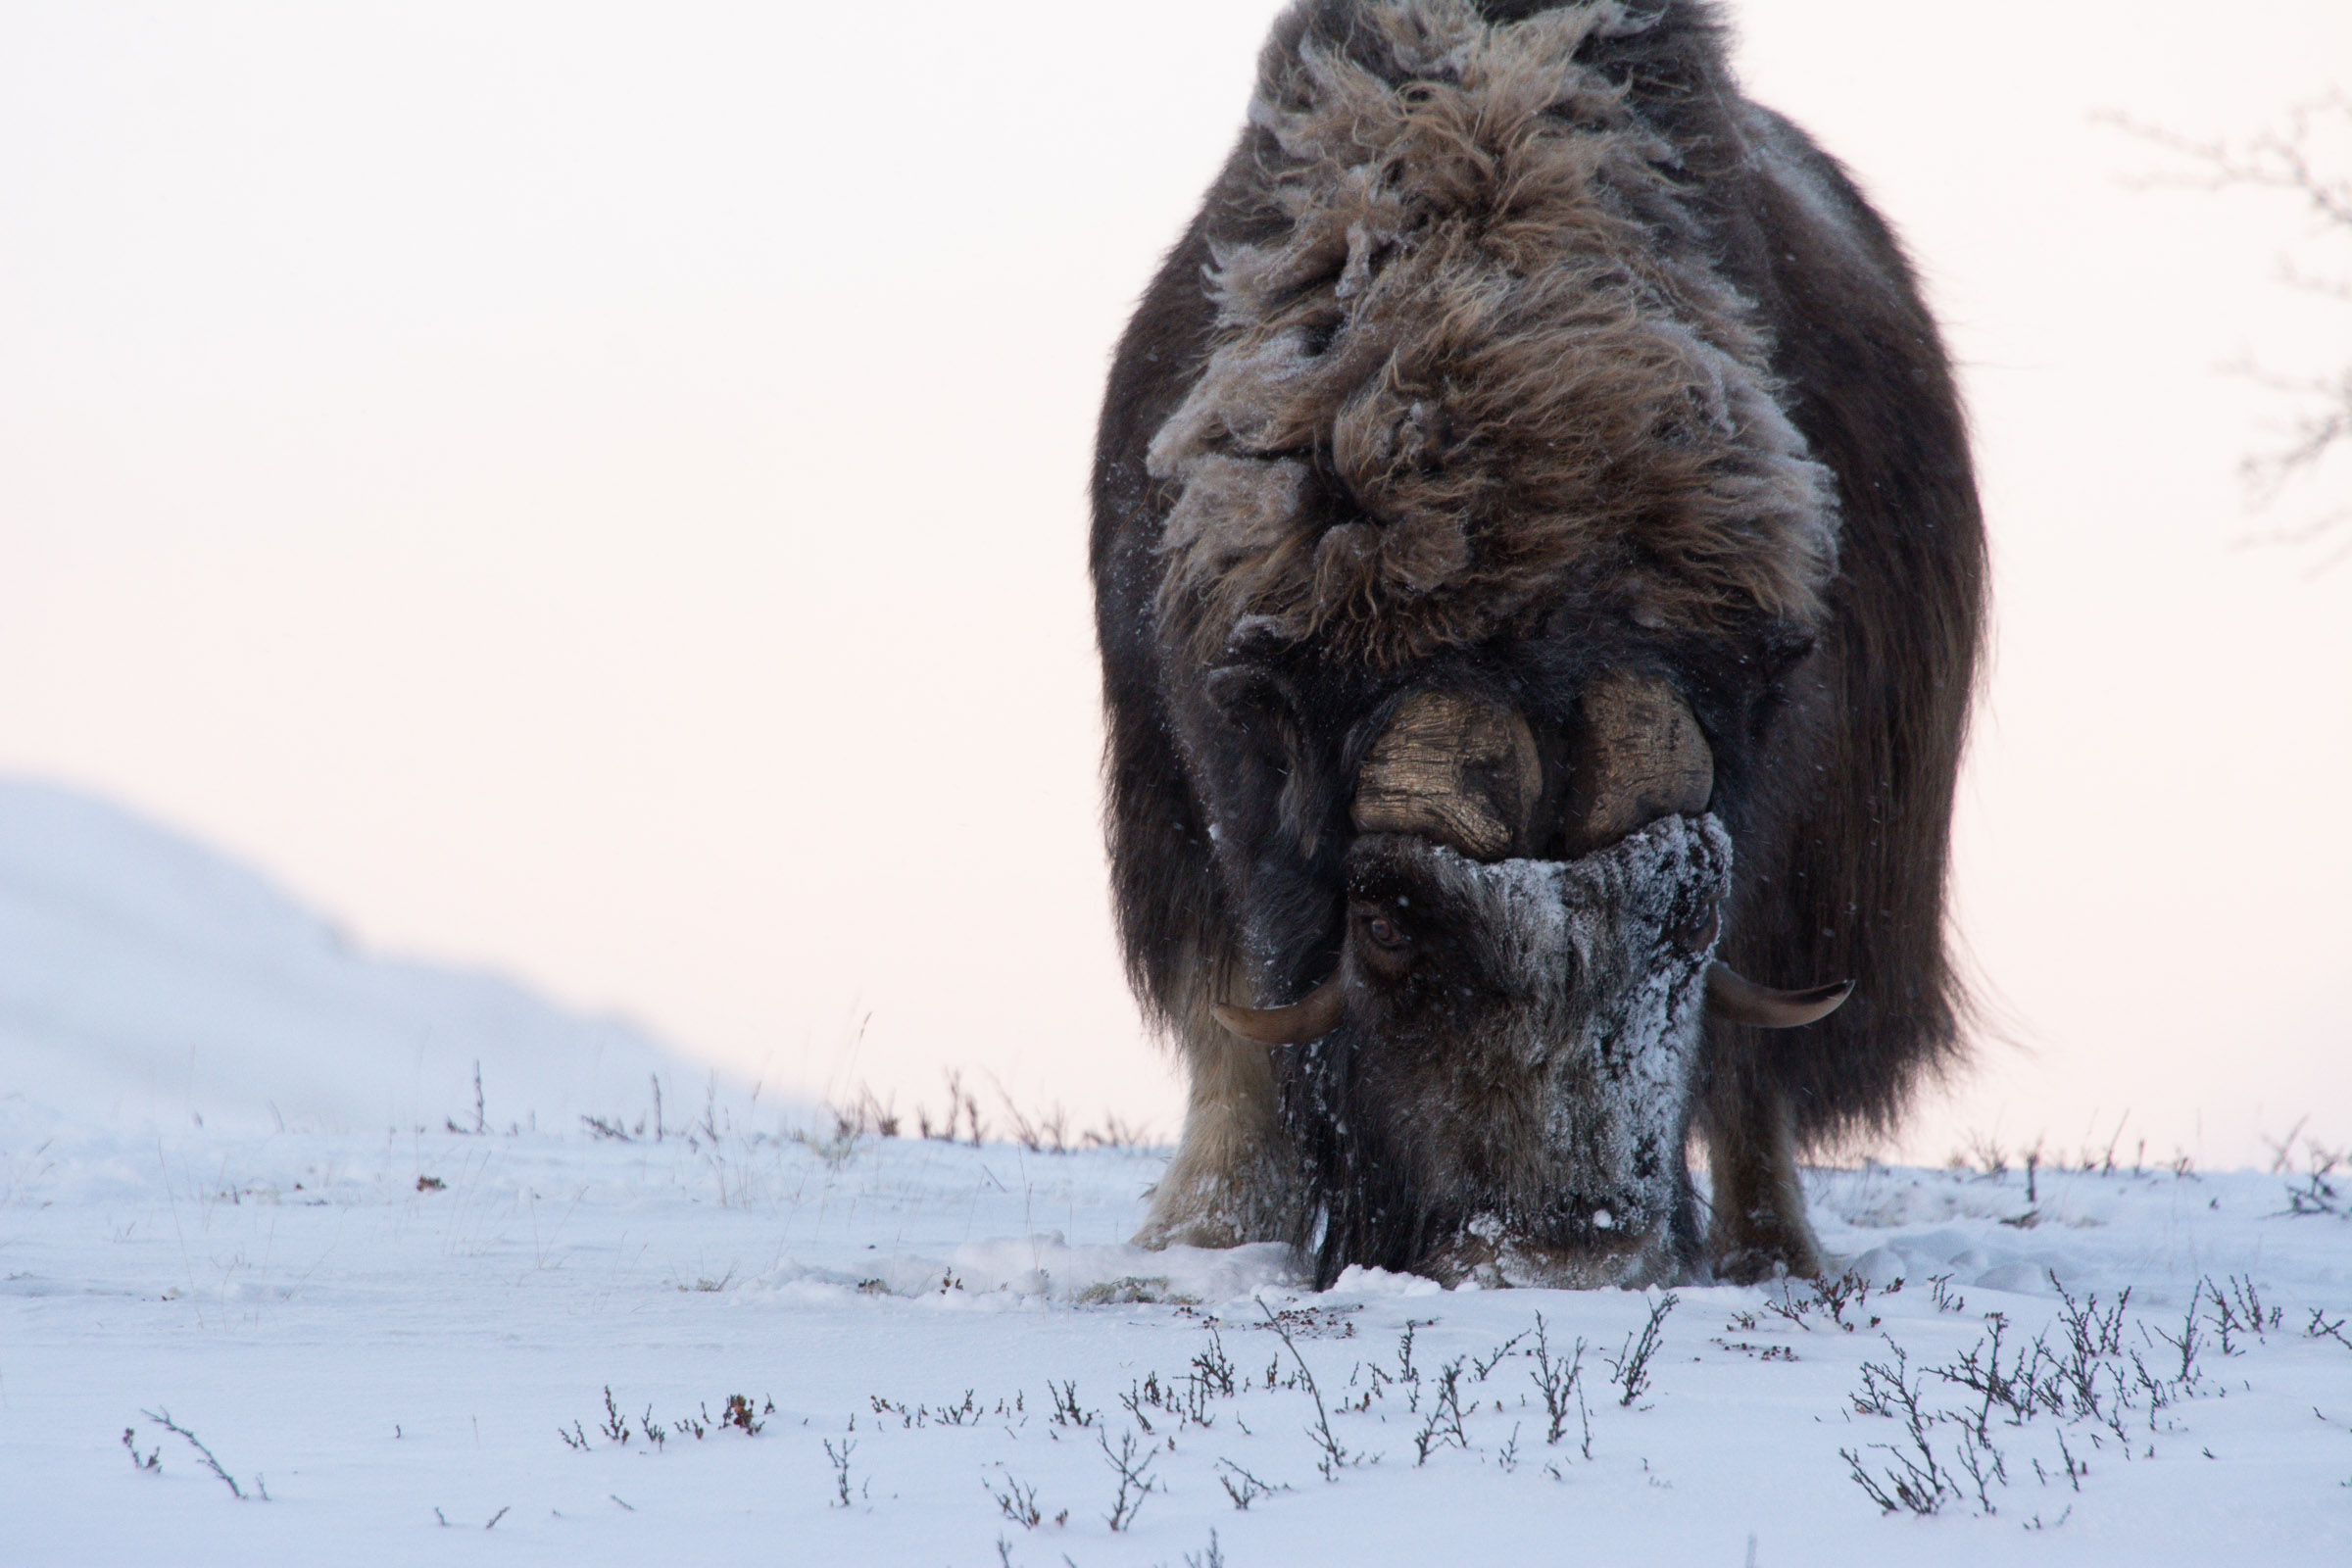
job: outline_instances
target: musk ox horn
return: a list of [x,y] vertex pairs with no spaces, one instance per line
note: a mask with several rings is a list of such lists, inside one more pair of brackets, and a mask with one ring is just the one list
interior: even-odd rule
[[1572,858],[1613,843],[1663,814],[1703,812],[1713,794],[1713,754],[1689,707],[1671,685],[1659,676],[1614,671],[1595,676],[1583,692],[1581,721],[1573,740],[1563,815],[1566,852]]
[[1446,844],[1477,859],[1490,860],[1529,851],[1534,814],[1542,788],[1542,767],[1526,718],[1507,707],[1460,691],[1423,690],[1408,695],[1367,756],[1360,770],[1350,817],[1357,832],[1410,833]]
[[1224,1027],[1235,1034],[1263,1044],[1284,1046],[1307,1043],[1328,1033],[1340,1023],[1346,1011],[1345,984],[1337,972],[1303,1000],[1284,1007],[1260,1008],[1220,1004],[1212,1005],[1212,1012]]
[[1850,995],[1854,983],[1849,980],[1797,991],[1776,990],[1746,979],[1721,961],[1713,961],[1708,969],[1707,990],[1710,1013],[1730,1021],[1767,1028],[1791,1028],[1816,1021],[1836,1010]]

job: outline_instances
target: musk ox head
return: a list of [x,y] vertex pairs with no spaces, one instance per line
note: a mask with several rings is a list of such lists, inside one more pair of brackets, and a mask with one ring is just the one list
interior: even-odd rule
[[1507,707],[1468,693],[1421,689],[1399,703],[1357,772],[1345,862],[1346,910],[1335,968],[1304,1000],[1276,1008],[1219,1007],[1218,1017],[1237,1034],[1287,1050],[1288,1116],[1314,1175],[1325,1267],[1364,1260],[1450,1279],[1573,1286],[1638,1283],[1687,1274],[1698,1260],[1684,1153],[1704,1018],[1709,1009],[1765,1026],[1810,1022],[1843,1001],[1843,986],[1790,994],[1752,986],[1713,959],[1732,865],[1731,839],[1708,808],[1714,782],[1708,747],[1689,710],[1662,678],[1610,672],[1587,683],[1578,725],[1548,771],[1527,722]]

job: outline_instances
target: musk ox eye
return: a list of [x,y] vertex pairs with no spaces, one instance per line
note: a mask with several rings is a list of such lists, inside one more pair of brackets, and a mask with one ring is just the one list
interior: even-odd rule
[[1403,947],[1409,939],[1401,927],[1384,915],[1377,915],[1370,918],[1365,925],[1366,933],[1374,943],[1385,949],[1394,950]]
[[1715,941],[1720,929],[1720,912],[1717,905],[1710,903],[1689,918],[1672,935],[1672,940],[1685,952],[1697,955]]

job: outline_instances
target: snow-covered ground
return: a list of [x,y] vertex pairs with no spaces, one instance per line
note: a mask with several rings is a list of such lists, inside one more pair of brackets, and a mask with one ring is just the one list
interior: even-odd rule
[[[1277,1249],[1150,1254],[1123,1247],[1158,1155],[863,1138],[837,1144],[723,1128],[623,1143],[581,1132],[348,1136],[111,1131],[17,1120],[0,1137],[0,1559],[12,1563],[539,1562],[1161,1563],[1267,1564],[1445,1561],[2339,1563],[2352,1560],[2352,1341],[2309,1333],[2352,1311],[2352,1219],[2293,1213],[2284,1177],[2141,1171],[1998,1176],[1882,1168],[1815,1175],[1815,1214],[1830,1245],[1881,1286],[1840,1304],[1754,1288],[1678,1290],[1633,1402],[1614,1364],[1667,1298],[1618,1292],[1446,1292],[1404,1276],[1353,1276],[1320,1297],[1298,1289]],[[1927,1468],[1899,1406],[1908,1390],[1947,1492],[1912,1476],[1934,1517],[1881,1511],[1844,1454],[1893,1497],[1905,1461]],[[1544,1361],[1576,1368],[1553,1439]],[[239,1500],[165,1416],[204,1443],[248,1500]],[[1120,1455],[1143,1484],[1117,1530]],[[741,1395],[756,1433],[726,1419]]]
[[[1809,1180],[1817,1225],[1855,1283],[1847,1288],[1476,1293],[1359,1270],[1320,1296],[1302,1289],[1280,1249],[1147,1253],[1126,1247],[1164,1151],[1042,1151],[843,1133],[808,1107],[673,1087],[657,1123],[650,1080],[678,1069],[655,1045],[497,985],[353,956],[232,868],[66,796],[0,795],[0,1564],[776,1561],[930,1564],[1695,1563],[2347,1563],[2352,1546],[2352,1176],[2140,1169],[1819,1170]],[[156,890],[188,891],[173,926]],[[37,941],[68,973],[21,957]],[[7,830],[46,810],[48,833]]]

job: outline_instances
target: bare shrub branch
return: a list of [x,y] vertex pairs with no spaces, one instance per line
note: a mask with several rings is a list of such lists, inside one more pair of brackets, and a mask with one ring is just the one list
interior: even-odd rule
[[[2239,140],[2193,137],[2114,112],[2093,118],[2170,155],[2176,168],[2129,179],[2135,188],[2166,187],[2212,191],[2253,189],[2294,197],[2324,238],[2352,242],[2352,166],[2329,167],[2328,142],[2352,140],[2352,95],[2338,89],[2286,109],[2282,122]],[[2292,400],[2295,410],[2283,443],[2243,457],[2239,471],[2253,506],[2268,509],[2298,481],[2314,477],[2334,452],[2352,450],[2352,364],[2322,375],[2281,376],[2246,363],[2228,368]],[[2305,546],[2328,536],[2352,519],[2352,506],[2335,506],[2298,524],[2253,535],[2247,543]],[[2278,275],[2288,287],[2333,302],[2352,303],[2352,270],[2315,273],[2282,257]],[[2315,575],[2352,556],[2352,540],[2314,566]]]

